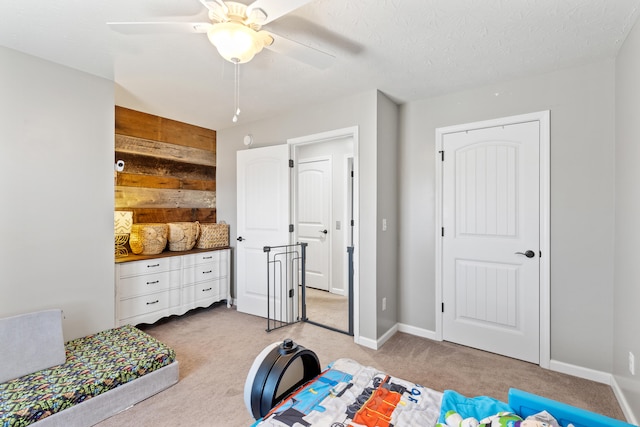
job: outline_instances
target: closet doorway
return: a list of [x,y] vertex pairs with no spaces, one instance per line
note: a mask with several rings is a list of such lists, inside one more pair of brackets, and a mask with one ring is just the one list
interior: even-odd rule
[[292,215],[294,227],[294,242],[307,243],[306,284],[305,300],[307,321],[334,330],[353,335],[357,294],[355,290],[349,291],[349,248],[354,248],[354,175],[355,142],[357,135],[353,128],[288,140],[292,150],[294,168],[292,176]]

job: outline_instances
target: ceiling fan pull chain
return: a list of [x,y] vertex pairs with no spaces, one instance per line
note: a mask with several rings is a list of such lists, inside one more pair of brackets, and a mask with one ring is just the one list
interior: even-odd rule
[[235,124],[238,120],[238,116],[240,113],[239,101],[240,93],[239,70],[239,61],[235,61],[235,77],[234,75],[235,81],[234,89],[235,107],[235,112],[232,120]]

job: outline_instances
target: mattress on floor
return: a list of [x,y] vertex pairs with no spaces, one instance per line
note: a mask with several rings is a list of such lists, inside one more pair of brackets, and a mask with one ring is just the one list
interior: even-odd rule
[[66,363],[46,369],[0,384],[0,427],[16,427],[25,426],[124,384],[175,361],[175,351],[149,335],[130,325],[108,330],[70,341],[65,344],[66,354]]

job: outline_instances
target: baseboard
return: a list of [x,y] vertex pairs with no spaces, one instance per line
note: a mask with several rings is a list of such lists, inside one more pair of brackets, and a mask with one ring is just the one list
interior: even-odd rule
[[398,331],[406,333],[412,335],[433,340],[438,341],[436,337],[436,333],[433,331],[405,324],[398,323]]
[[373,340],[365,337],[359,336],[354,339],[357,345],[358,344],[371,349],[376,350],[378,349],[377,342],[376,340]]
[[606,372],[598,371],[592,369],[553,360],[551,360],[549,367],[550,370],[597,382],[609,385],[611,384],[611,374]]
[[611,377],[611,386],[615,396],[619,404],[628,423],[638,425],[638,421],[629,404],[626,398],[622,389],[619,385],[616,378],[613,374]]
[[379,338],[375,340],[360,336],[355,340],[357,344],[376,350],[377,350],[398,331],[398,324],[396,324]]
[[398,333],[398,324],[394,324],[392,328],[391,328],[377,340],[377,347],[378,349],[384,345],[397,331]]

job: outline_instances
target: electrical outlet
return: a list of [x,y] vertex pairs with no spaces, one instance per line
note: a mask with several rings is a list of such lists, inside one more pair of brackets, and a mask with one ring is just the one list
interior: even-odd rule
[[386,231],[387,229],[387,220],[388,219],[384,218],[382,220],[382,231]]
[[386,301],[387,301],[386,297],[383,297],[382,300],[382,311],[385,311],[386,309]]
[[631,352],[629,352],[628,357],[629,373],[630,371],[631,375],[635,375],[635,357],[633,353]]

